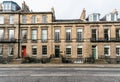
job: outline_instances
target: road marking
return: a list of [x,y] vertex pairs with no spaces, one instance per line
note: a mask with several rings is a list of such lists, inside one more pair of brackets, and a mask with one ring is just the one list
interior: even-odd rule
[[[120,71],[120,68],[55,68],[57,70],[57,69],[60,70],[78,70],[76,71],[81,70],[79,71],[86,70],[90,71],[88,70],[92,71],[90,70],[97,70],[95,71],[99,70],[98,71],[103,70],[107,71],[105,70],[111,71],[115,71],[116,70]],[[53,68],[0,68],[0,70],[6,70],[4,71],[8,70],[6,71],[13,70],[13,71],[16,70],[14,71],[25,70],[49,70],[47,69],[51,70],[55,69]]]
[[0,77],[17,77],[22,76],[26,76],[30,77],[28,76],[33,77],[46,77],[44,76],[51,77],[56,77],[65,76],[63,77],[72,76],[81,76],[79,77],[87,76],[96,77],[94,76],[104,77],[102,76],[107,77],[120,77],[120,74],[62,74],[55,73],[51,74],[35,74],[25,75],[21,74],[23,75],[11,74],[1,74]]
[[120,74],[95,74],[91,76],[107,76],[105,77],[112,76],[120,76]]
[[31,74],[30,76],[36,77],[37,76],[55,76],[53,77],[60,76],[73,76],[70,74]]
[[21,74],[23,75],[20,74],[19,75],[17,74],[3,74],[1,75],[0,76],[1,77],[14,77],[25,76],[30,76],[28,75],[23,74],[25,75]]

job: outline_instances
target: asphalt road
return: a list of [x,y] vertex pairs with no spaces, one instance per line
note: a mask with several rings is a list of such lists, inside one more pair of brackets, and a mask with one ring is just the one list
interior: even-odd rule
[[0,82],[120,82],[120,68],[0,68]]

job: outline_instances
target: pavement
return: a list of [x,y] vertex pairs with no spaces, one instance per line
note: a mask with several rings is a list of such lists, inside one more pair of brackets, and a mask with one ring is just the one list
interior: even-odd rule
[[0,68],[47,68],[45,67],[52,68],[120,68],[120,64],[0,64]]

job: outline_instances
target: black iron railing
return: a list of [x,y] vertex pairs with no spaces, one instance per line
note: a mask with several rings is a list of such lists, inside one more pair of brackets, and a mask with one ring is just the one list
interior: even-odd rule
[[0,39],[0,43],[14,43],[18,42],[18,40],[14,38],[10,39]]
[[102,38],[91,38],[90,41],[93,42],[120,42],[120,39],[116,38],[108,38],[110,39]]

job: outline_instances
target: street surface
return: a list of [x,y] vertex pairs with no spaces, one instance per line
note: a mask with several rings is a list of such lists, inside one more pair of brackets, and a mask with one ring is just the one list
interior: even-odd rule
[[120,82],[120,68],[54,68],[50,67],[52,68],[0,68],[0,82]]

